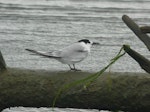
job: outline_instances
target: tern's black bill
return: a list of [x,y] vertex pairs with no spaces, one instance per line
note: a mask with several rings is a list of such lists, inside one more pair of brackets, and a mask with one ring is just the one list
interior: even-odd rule
[[101,44],[97,42],[93,42],[92,45],[99,45]]

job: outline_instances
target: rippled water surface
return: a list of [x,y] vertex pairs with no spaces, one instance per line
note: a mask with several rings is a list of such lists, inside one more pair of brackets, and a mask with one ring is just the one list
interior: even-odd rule
[[[150,0],[0,0],[0,48],[5,58],[7,65],[11,67],[18,67],[34,69],[41,69],[62,71],[69,70],[68,66],[62,64],[54,60],[39,57],[31,55],[24,49],[28,48],[43,51],[49,51],[56,50],[60,49],[81,39],[86,38],[101,44],[92,47],[91,55],[86,59],[82,62],[76,65],[78,69],[79,68],[85,71],[97,71],[99,70],[108,64],[110,59],[114,57],[119,50],[123,44],[128,44],[137,51],[145,56],[150,59],[150,54],[144,45],[127,27],[123,22],[121,18],[124,14],[128,15],[136,21],[140,25],[150,25]],[[120,59],[117,63],[111,67],[110,71],[135,72],[143,72],[135,61],[127,55]]]
[[[150,25],[150,0],[0,0],[0,48],[5,58],[7,65],[11,67],[18,67],[36,69],[41,69],[56,70],[60,71],[69,69],[68,66],[62,64],[54,60],[42,58],[35,56],[30,55],[25,49],[29,48],[37,50],[49,51],[61,49],[62,48],[81,39],[86,38],[100,43],[100,46],[93,46],[91,54],[87,59],[80,63],[76,65],[78,69],[79,68],[86,71],[97,71],[104,67],[108,63],[110,59],[114,57],[119,50],[123,44],[128,44],[141,53],[147,57],[150,58],[148,51],[143,44],[127,27],[122,21],[121,18],[123,14],[126,14],[133,18],[140,25]],[[127,55],[111,67],[111,71],[143,72],[134,60]]]
[[100,111],[93,109],[80,109],[66,108],[67,109],[59,108],[53,108],[55,109],[49,108],[29,108],[19,107],[15,108],[16,107],[8,109],[3,110],[3,112],[110,112],[108,111]]

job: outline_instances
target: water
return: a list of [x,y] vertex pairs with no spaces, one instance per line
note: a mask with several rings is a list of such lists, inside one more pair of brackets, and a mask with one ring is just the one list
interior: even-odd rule
[[31,108],[17,107],[18,108],[15,107],[13,108],[3,110],[3,112],[109,112],[107,111],[102,111],[104,110],[100,111],[93,109],[80,109],[66,108],[67,109],[59,108],[53,108],[55,109],[49,108]]
[[[98,46],[93,46],[91,54],[84,62],[77,64],[77,67],[83,70],[88,71],[97,71],[104,67],[109,61],[119,50],[123,44],[129,44],[136,50],[144,55],[149,58],[150,54],[141,41],[135,37],[135,36],[127,27],[122,21],[121,18],[123,14],[126,14],[133,18],[138,24],[143,25],[150,25],[150,15],[150,1],[148,0],[93,0],[40,0],[0,0],[0,47],[3,54],[5,58],[7,65],[11,67],[18,67],[36,69],[44,69],[61,71],[70,69],[66,66],[54,60],[36,57],[31,55],[23,49],[29,48],[37,50],[49,51],[54,50],[60,49],[72,43],[84,38],[87,38],[93,41],[99,42],[101,44]],[[132,72],[143,72],[135,61],[127,55],[111,67],[111,71]]]
[[[35,69],[41,69],[62,71],[69,70],[68,66],[62,64],[56,61],[31,55],[24,49],[28,48],[38,50],[48,51],[60,49],[71,43],[75,42],[81,39],[86,38],[99,43],[101,45],[92,47],[91,55],[87,59],[80,63],[76,65],[78,69],[79,68],[85,71],[97,71],[101,69],[108,64],[110,59],[114,57],[119,50],[123,44],[129,44],[134,49],[145,56],[150,59],[150,54],[142,42],[134,35],[132,31],[128,29],[121,19],[122,15],[124,14],[128,15],[136,21],[140,26],[145,25],[150,25],[150,0],[0,0],[0,48],[9,67],[17,67]],[[135,61],[126,55],[111,67],[110,71],[125,72],[144,72]]]

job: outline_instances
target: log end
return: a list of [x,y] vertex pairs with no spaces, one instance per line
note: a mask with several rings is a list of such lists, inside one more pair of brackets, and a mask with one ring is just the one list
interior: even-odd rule
[[0,50],[0,71],[4,71],[7,70],[6,64],[2,54]]
[[144,33],[150,33],[150,26],[144,26],[140,27],[140,28],[143,34]]

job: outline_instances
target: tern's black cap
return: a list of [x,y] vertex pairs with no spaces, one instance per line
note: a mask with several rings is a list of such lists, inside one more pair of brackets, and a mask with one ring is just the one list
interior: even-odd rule
[[92,43],[87,39],[83,39],[78,41],[79,42],[83,42],[87,44],[88,43]]

